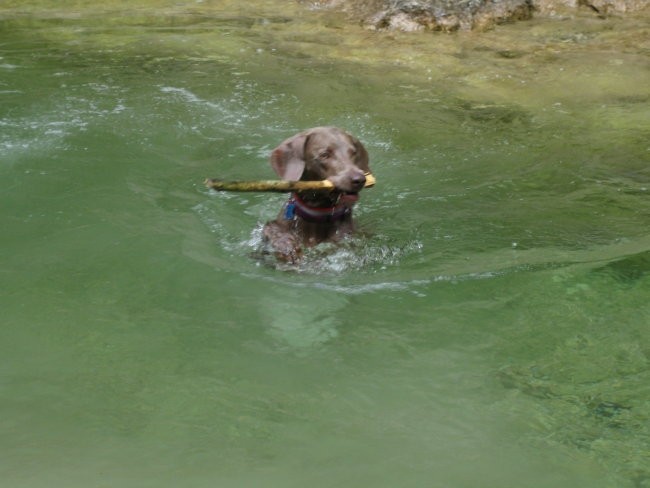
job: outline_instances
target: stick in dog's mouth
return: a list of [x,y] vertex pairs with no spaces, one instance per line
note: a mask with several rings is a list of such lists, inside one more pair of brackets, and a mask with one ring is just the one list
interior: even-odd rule
[[[335,191],[336,189],[333,183],[329,180],[313,181],[262,180],[260,181],[233,181],[229,182],[216,179],[206,179],[204,183],[209,188],[220,191],[257,192],[282,192],[305,191]],[[366,180],[364,188],[374,187],[376,180],[372,173],[365,173]]]

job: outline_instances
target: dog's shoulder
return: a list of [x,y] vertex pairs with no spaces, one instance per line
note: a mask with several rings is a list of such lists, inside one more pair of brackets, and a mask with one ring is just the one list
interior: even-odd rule
[[265,224],[262,231],[262,236],[264,241],[270,248],[269,250],[274,253],[279,260],[286,262],[297,262],[302,254],[302,244],[301,239],[294,227],[292,222],[284,219],[279,218]]

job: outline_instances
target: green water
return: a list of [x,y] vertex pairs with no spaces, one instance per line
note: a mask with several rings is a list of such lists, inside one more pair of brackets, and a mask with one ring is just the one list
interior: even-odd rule
[[[447,36],[370,33],[328,13],[282,2],[163,2],[79,2],[62,12],[55,1],[7,1],[0,8],[0,478],[4,487],[479,487],[650,487],[650,104],[648,18],[593,18],[588,14],[502,26],[493,32]],[[303,127],[338,124],[358,136],[367,146],[378,186],[363,193],[357,213],[361,233],[340,248],[316,248],[298,270],[277,269],[254,258],[262,222],[276,215],[284,196],[210,193],[200,185],[204,177],[270,179],[269,150]]]

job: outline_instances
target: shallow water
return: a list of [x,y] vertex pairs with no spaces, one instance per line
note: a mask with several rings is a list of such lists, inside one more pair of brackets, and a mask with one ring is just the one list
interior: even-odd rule
[[[650,487],[650,330],[650,199],[650,97],[647,17],[596,19],[587,14],[501,26],[496,31],[445,36],[372,33],[350,25],[336,15],[271,0],[244,7],[235,2],[141,2],[137,9],[124,2],[76,2],[77,10],[61,11],[56,2],[7,0],[0,9],[0,258],[2,325],[0,329],[0,475],[7,487],[219,486]],[[217,194],[202,188],[203,177],[269,179],[268,152],[284,138],[303,128],[323,124],[344,126],[367,144],[378,185],[364,192],[356,213],[361,233],[341,247],[319,247],[296,269],[281,269],[254,259],[261,223],[277,214],[283,195]]]

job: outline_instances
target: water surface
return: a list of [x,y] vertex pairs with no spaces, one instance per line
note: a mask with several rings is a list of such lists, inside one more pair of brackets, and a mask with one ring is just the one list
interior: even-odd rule
[[[507,25],[490,32],[453,35],[410,35],[367,32],[330,13],[275,1],[239,3],[120,2],[79,2],[75,10],[63,10],[52,0],[23,2],[8,0],[0,10],[0,264],[2,323],[0,330],[0,475],[10,487],[217,486],[650,487],[650,371],[650,275],[650,123],[647,18],[594,18],[587,14]],[[200,185],[204,177],[270,179],[269,152],[279,141],[304,128],[324,124],[343,126],[365,142],[379,184],[363,193],[357,213],[361,233],[341,247],[315,248],[298,269],[281,269],[254,259],[261,223],[275,216],[285,197],[280,195],[211,193]]]

